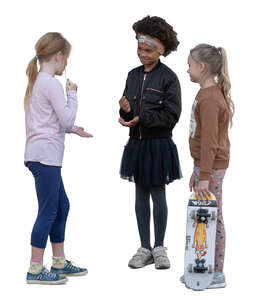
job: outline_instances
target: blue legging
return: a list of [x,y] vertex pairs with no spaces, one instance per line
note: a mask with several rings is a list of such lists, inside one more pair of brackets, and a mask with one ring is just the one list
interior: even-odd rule
[[40,248],[45,248],[49,234],[51,243],[60,243],[64,242],[65,234],[65,227],[70,205],[64,187],[61,175],[61,167],[44,165],[38,162],[27,162],[27,166],[34,176],[36,190],[38,201],[38,214],[31,235],[31,245]]

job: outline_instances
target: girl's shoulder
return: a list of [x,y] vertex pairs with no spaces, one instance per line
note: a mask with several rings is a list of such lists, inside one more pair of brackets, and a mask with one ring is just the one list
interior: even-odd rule
[[216,85],[206,88],[202,89],[200,89],[199,92],[198,91],[196,98],[197,99],[199,104],[203,103],[204,105],[204,102],[208,101],[214,104],[215,105],[221,105],[223,106],[225,101],[224,98],[224,96],[220,88]]
[[128,72],[128,76],[131,76],[136,74],[142,71],[143,71],[143,65],[141,65],[132,69]]
[[40,92],[48,98],[49,98],[50,95],[54,95],[58,93],[61,94],[61,91],[63,94],[63,87],[61,83],[58,79],[51,75],[47,73],[43,72],[39,72],[36,79],[35,86],[34,88]]
[[170,83],[175,82],[175,83],[180,85],[180,83],[177,75],[174,70],[173,70],[165,64],[161,63],[160,66],[160,71],[161,77],[164,81],[165,82]]
[[38,78],[42,83],[47,85],[46,87],[47,89],[52,88],[59,88],[59,89],[63,88],[61,83],[56,77],[44,72],[39,72],[38,74]]

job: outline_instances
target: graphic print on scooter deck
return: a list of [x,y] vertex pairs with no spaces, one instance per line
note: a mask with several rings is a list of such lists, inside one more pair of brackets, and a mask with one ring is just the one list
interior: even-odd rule
[[215,196],[211,193],[211,197],[203,202],[198,200],[194,192],[190,197],[187,212],[187,229],[185,251],[185,265],[184,270],[185,278],[185,282],[188,287],[195,290],[202,290],[208,287],[212,281],[214,272],[215,243],[216,231],[216,226],[217,208]]

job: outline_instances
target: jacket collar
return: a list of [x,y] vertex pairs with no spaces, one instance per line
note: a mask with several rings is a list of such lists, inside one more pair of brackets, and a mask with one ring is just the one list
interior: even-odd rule
[[[157,67],[158,69],[161,64],[162,64],[160,60],[161,59],[159,59],[157,64],[148,72],[145,73],[150,73],[157,69]],[[144,74],[144,65],[143,66],[142,64],[141,69]]]

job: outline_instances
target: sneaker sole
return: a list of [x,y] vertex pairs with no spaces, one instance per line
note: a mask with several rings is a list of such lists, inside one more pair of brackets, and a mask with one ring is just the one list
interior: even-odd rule
[[160,267],[155,266],[155,267],[157,270],[161,270],[170,269],[170,265],[168,266],[158,266]]
[[147,262],[145,263],[147,264],[136,266],[129,264],[128,265],[129,267],[133,269],[137,269],[142,268],[146,266],[154,263],[154,261],[155,260],[151,259]]
[[83,276],[89,273],[87,272],[89,271],[83,271],[85,272],[73,273],[63,274],[59,274],[60,276],[64,278],[65,277],[81,276]]
[[[215,284],[211,285],[208,287],[206,288],[208,289],[212,289],[225,288],[227,286],[226,283],[222,283],[218,284]],[[184,283],[187,288],[188,288],[185,283],[185,281],[180,279],[180,281],[183,285]]]
[[26,280],[27,282],[27,284],[34,284],[49,285],[57,285],[64,284],[69,280],[65,278],[62,279],[57,281],[48,281],[32,280]]
[[225,288],[226,287],[226,283],[224,282],[225,283],[214,284],[210,285],[207,289],[212,289]]

